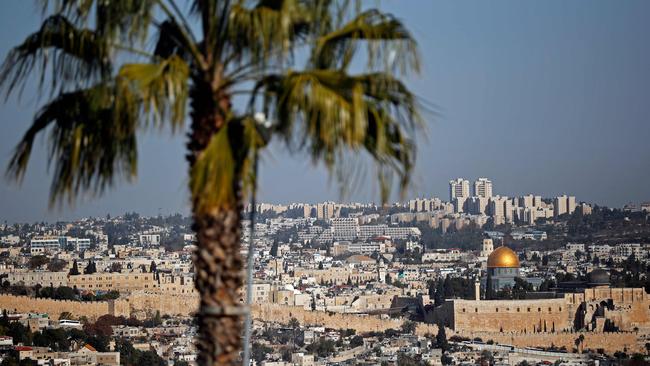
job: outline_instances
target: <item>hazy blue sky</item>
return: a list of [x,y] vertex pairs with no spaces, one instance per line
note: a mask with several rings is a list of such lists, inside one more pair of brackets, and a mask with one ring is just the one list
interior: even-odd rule
[[[409,81],[411,86],[422,97],[440,107],[440,116],[428,120],[428,141],[420,140],[414,184],[409,196],[447,196],[449,179],[460,176],[470,179],[485,175],[493,180],[495,193],[510,196],[532,192],[546,196],[573,194],[580,200],[613,206],[650,199],[650,41],[650,1],[520,1],[449,1],[383,0],[382,7],[405,21],[413,31],[420,45],[423,63],[422,75]],[[91,215],[115,214],[134,210],[146,214],[188,212],[183,134],[171,137],[165,133],[151,133],[141,138],[139,178],[137,184],[120,186],[98,199],[83,199],[74,206],[48,212],[47,201],[50,179],[46,173],[45,150],[36,148],[26,180],[20,188],[4,179],[0,185],[0,220],[23,221],[66,219]],[[338,198],[338,189],[322,169],[312,167],[306,158],[291,159],[280,149],[274,148],[273,156],[265,160],[261,169],[261,199],[270,202],[315,201]],[[29,88],[19,102],[14,99],[0,106],[0,165],[4,168],[13,147],[26,128],[39,103]],[[29,1],[13,0],[0,3],[0,55],[4,56],[9,49],[37,27],[40,18]],[[359,190],[350,200],[377,200],[377,188],[373,185]]]

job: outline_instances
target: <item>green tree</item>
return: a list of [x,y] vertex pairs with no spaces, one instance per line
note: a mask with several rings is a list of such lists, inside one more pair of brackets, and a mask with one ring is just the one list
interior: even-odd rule
[[37,255],[35,256],[30,257],[28,264],[29,268],[33,270],[38,268],[49,263],[50,261],[51,260],[44,255]]
[[[234,364],[240,353],[242,320],[239,298],[242,264],[240,254],[241,212],[246,196],[255,191],[257,154],[276,136],[281,144],[310,155],[314,162],[321,162],[343,180],[352,155],[364,150],[377,164],[381,198],[385,203],[391,190],[390,183],[397,181],[404,193],[414,162],[414,137],[421,125],[416,98],[399,79],[406,73],[418,69],[417,46],[408,29],[396,18],[377,9],[347,6],[345,1],[317,0],[192,0],[186,12],[174,0],[69,1],[57,0],[43,2],[44,21],[38,30],[9,52],[0,71],[0,86],[9,93],[19,92],[28,80],[39,80],[40,95],[49,97],[16,148],[7,172],[19,181],[24,177],[36,136],[46,132],[53,173],[50,204],[73,201],[83,191],[99,195],[117,183],[118,179],[133,180],[137,172],[137,135],[145,129],[169,127],[173,132],[184,131],[189,108],[189,127],[186,158],[189,165],[189,186],[194,230],[197,234],[196,277],[195,283],[201,298],[198,319],[198,363],[202,365]],[[355,60],[367,61],[362,73],[354,73],[350,66],[361,64]],[[235,97],[244,100],[238,108],[233,105]]]
[[444,325],[440,324],[438,324],[438,332],[436,336],[436,343],[437,347],[443,350],[443,352],[447,350],[449,348],[447,339],[446,332]]
[[354,348],[357,347],[361,346],[364,344],[363,337],[356,335],[350,341],[350,347]]
[[416,323],[412,321],[407,320],[402,323],[401,328],[402,333],[409,334],[413,334],[415,331],[417,327],[417,325]]
[[274,240],[271,247],[270,251],[270,255],[274,257],[277,257],[278,255],[278,247],[279,245],[278,240]]
[[489,269],[488,270],[488,271],[486,279],[486,284],[485,299],[488,300],[492,300],[496,298],[495,288],[493,287],[492,280],[492,276]]
[[78,264],[76,260],[75,260],[72,267],[69,272],[70,275],[79,275],[80,273],[78,268]]

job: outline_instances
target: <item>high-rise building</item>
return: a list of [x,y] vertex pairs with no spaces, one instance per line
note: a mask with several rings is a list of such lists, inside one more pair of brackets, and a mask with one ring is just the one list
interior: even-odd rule
[[308,218],[311,217],[312,206],[308,204],[305,204],[303,207],[303,216],[304,218]]
[[489,179],[485,178],[478,178],[474,183],[474,196],[480,197],[483,198],[490,198],[492,195],[492,183]]
[[569,196],[563,195],[555,198],[554,201],[554,216],[559,216],[563,214],[571,214],[575,211],[576,207],[576,203],[575,196]]
[[450,202],[454,202],[454,198],[466,198],[470,196],[470,188],[469,181],[465,179],[461,178],[457,178],[456,180],[452,180],[449,182],[450,188]]
[[333,217],[335,217],[335,204],[332,202],[327,202],[323,203],[318,203],[317,206],[317,219],[324,220],[329,219]]
[[470,197],[466,204],[467,211],[472,214],[478,215],[481,214],[485,214],[487,211],[489,200],[488,198],[480,197]]
[[495,196],[490,198],[488,209],[488,211],[493,218],[495,225],[499,225],[508,222],[512,222],[513,216],[512,204],[510,199],[507,197]]
[[454,212],[456,213],[460,213],[465,211],[467,204],[468,197],[456,197],[452,199],[452,203],[454,207]]
[[534,195],[530,194],[519,197],[518,201],[518,206],[524,208],[533,208],[535,205]]

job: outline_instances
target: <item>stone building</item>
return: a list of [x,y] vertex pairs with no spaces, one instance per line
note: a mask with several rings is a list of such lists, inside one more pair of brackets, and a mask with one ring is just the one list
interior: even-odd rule
[[10,272],[7,276],[7,281],[13,285],[18,285],[20,284],[31,287],[36,285],[57,287],[62,286],[68,286],[68,272],[36,271],[27,271],[25,272]]
[[136,272],[126,273],[102,273],[98,272],[93,274],[85,274],[69,276],[68,281],[70,287],[75,287],[81,290],[89,290],[94,291],[98,290],[107,291],[113,290],[123,292],[127,292],[141,290],[153,290],[159,287],[158,281],[156,281],[154,273],[140,273]]

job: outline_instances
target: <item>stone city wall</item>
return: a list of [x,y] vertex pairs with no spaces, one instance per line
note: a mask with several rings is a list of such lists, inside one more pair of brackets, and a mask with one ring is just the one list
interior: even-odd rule
[[546,299],[542,300],[495,300],[485,301],[453,300],[454,321],[453,328],[458,330],[471,329],[476,331],[533,332],[550,332],[570,329],[572,325],[570,321],[571,317],[564,299]]
[[57,319],[62,312],[69,312],[76,318],[84,316],[92,320],[106,314],[117,316],[144,318],[154,315],[158,311],[163,315],[178,315],[185,316],[190,315],[198,309],[198,296],[192,296],[166,295],[137,292],[116,300],[89,302],[35,298],[24,296],[0,295],[0,309],[5,309],[10,312],[25,313],[29,312],[49,314],[51,318]]
[[10,312],[26,313],[30,312],[37,313],[47,313],[52,319],[58,319],[61,313],[68,312],[77,317],[85,316],[90,319],[95,319],[102,315],[110,313],[109,302],[84,302],[64,300],[57,300],[36,298],[25,296],[0,295],[0,309]]
[[[533,347],[537,348],[554,346],[559,347],[565,347],[569,353],[576,347],[575,341],[583,334],[584,340],[581,346],[583,350],[589,349],[594,350],[603,349],[606,353],[611,354],[617,351],[622,351],[626,350],[627,354],[645,352],[645,345],[637,333],[631,332],[598,333],[592,332],[574,332],[525,334],[520,332],[514,333],[482,332],[456,332],[455,334],[472,339],[479,337],[485,342],[491,340],[501,344],[508,344],[519,347]],[[448,336],[453,335],[448,332]]]
[[253,307],[253,315],[255,319],[266,320],[272,320],[281,323],[288,323],[293,316],[303,325],[322,326],[335,329],[354,329],[358,332],[383,331],[390,328],[399,329],[402,323],[402,320],[390,319],[383,319],[378,316],[348,314],[332,313],[306,310],[301,307],[293,307],[274,304],[261,304]]

